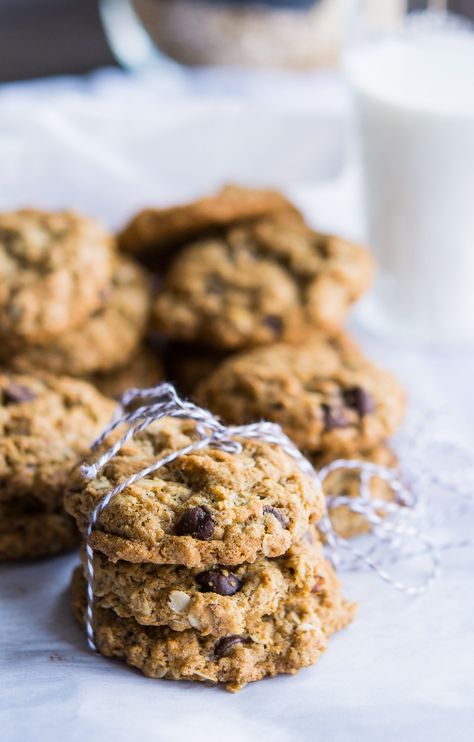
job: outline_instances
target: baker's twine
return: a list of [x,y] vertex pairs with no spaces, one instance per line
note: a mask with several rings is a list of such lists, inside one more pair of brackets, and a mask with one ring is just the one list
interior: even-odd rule
[[[92,511],[86,534],[86,566],[87,588],[86,632],[89,646],[96,651],[93,628],[94,582],[93,550],[90,544],[92,533],[101,514],[115,496],[143,478],[183,456],[212,447],[238,455],[242,450],[242,444],[237,439],[254,439],[278,446],[297,463],[302,471],[313,479],[322,495],[324,480],[338,470],[354,470],[360,477],[359,495],[355,497],[342,495],[326,497],[326,511],[317,525],[323,536],[328,557],[336,567],[368,568],[393,587],[411,596],[425,592],[436,579],[439,569],[439,560],[436,547],[428,541],[411,521],[409,515],[417,506],[417,497],[402,481],[396,470],[362,461],[340,459],[329,464],[317,472],[277,424],[263,421],[246,425],[226,426],[210,412],[189,401],[181,399],[172,385],[166,382],[147,389],[130,389],[123,396],[111,422],[92,445],[92,450],[96,450],[113,431],[125,425],[126,429],[121,437],[99,456],[95,462],[83,465],[80,470],[89,479],[93,479],[124,445],[152,423],[166,417],[195,420],[198,439],[192,443],[167,455],[133,474],[106,493]],[[369,523],[368,549],[362,551],[336,533],[329,517],[331,511],[342,506],[360,515]],[[404,546],[410,541],[414,542],[416,555],[428,557],[429,567],[426,575],[416,585],[409,585],[393,577],[386,569],[386,563],[398,561],[397,555],[402,555]],[[374,476],[384,481],[393,495],[392,501],[371,498],[371,483]]]

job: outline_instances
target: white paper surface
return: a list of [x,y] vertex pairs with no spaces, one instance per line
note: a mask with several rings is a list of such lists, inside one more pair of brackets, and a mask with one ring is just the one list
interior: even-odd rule
[[[82,630],[75,625],[69,606],[68,583],[76,555],[35,563],[0,567],[0,739],[4,742],[149,739],[170,742],[210,740],[276,742],[316,740],[380,742],[471,741],[474,727],[474,551],[472,547],[443,553],[441,576],[426,596],[408,599],[364,572],[342,574],[347,595],[361,603],[358,618],[351,628],[333,638],[326,654],[315,667],[296,675],[252,684],[236,695],[198,684],[151,681],[125,666],[89,653]],[[149,203],[167,203],[214,187],[227,180],[283,185],[302,205],[315,225],[357,237],[361,229],[354,180],[344,165],[350,131],[347,100],[341,86],[329,74],[277,80],[270,76],[179,75],[173,78],[134,80],[118,73],[103,73],[87,83],[67,80],[6,87],[0,93],[0,209],[30,205],[49,207],[72,206],[96,215],[115,228],[136,208]],[[467,350],[449,353],[401,349],[365,335],[356,326],[355,330],[371,355],[398,373],[415,399],[449,406],[455,429],[474,442],[474,353]],[[472,535],[473,517],[455,518],[447,498],[449,518],[427,492],[427,520],[438,521],[432,532],[440,541]]]

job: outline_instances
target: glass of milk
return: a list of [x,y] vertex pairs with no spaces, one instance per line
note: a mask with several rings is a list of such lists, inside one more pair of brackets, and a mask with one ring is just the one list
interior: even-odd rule
[[441,345],[453,343],[474,343],[474,31],[468,20],[444,13],[445,3],[434,1],[432,11],[413,14],[406,13],[400,0],[392,0],[400,13],[398,30],[386,32],[382,26],[364,24],[364,3],[354,1],[352,39],[344,59],[344,65],[353,90],[359,129],[362,184],[368,244],[373,250],[380,266],[374,291],[362,307],[362,315],[367,324],[384,335],[418,343]]

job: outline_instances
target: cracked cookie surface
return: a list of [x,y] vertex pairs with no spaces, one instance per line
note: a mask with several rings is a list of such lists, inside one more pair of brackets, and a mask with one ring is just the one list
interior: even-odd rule
[[109,421],[116,405],[103,396],[91,385],[85,382],[65,377],[23,375],[0,372],[0,501],[31,497],[52,509],[61,503],[70,470],[86,454],[92,441]]
[[334,337],[314,333],[301,344],[279,343],[235,355],[220,365],[194,392],[198,400],[229,423],[244,424],[263,419],[279,423],[301,450],[309,455],[324,453],[347,456],[374,447],[393,433],[402,421],[405,404],[404,392],[392,375],[371,363],[348,337],[341,333]]
[[21,347],[23,342],[44,343],[83,321],[103,303],[103,293],[110,283],[112,272],[113,243],[110,235],[97,222],[70,211],[53,213],[30,209],[0,214],[0,335],[10,347]]
[[[216,564],[233,565],[255,560],[262,555],[270,557],[281,555],[306,532],[309,522],[321,516],[323,508],[322,493],[316,481],[302,472],[294,461],[277,447],[255,440],[242,440],[242,453],[236,453],[210,448],[183,456],[133,484],[113,498],[101,514],[91,537],[91,545],[107,555],[109,559],[162,564],[176,564],[202,568]],[[198,439],[194,421],[166,418],[152,424],[124,446],[93,480],[87,481],[79,471],[75,473],[65,497],[66,510],[75,518],[82,533],[86,532],[93,509],[112,488],[169,453],[183,448]],[[111,435],[103,448],[108,448],[115,436]]]
[[371,281],[373,269],[372,260],[366,250],[340,238],[314,232],[300,220],[286,214],[237,226],[220,235],[202,240],[185,247],[170,264],[154,305],[154,319],[156,327],[171,339],[199,343],[221,349],[232,350],[269,343],[279,340],[293,340],[304,337],[309,328],[336,328],[340,326],[351,305],[367,288]]
[[214,195],[207,196],[191,203],[165,208],[145,209],[138,213],[122,231],[118,238],[120,248],[125,252],[141,258],[150,265],[158,267],[167,262],[171,254],[184,244],[208,233],[212,233],[236,223],[283,212],[294,214],[296,219],[298,213],[295,207],[281,194],[275,191],[251,189],[234,185],[227,185]]
[[[173,630],[166,626],[143,626],[131,618],[119,617],[115,611],[95,603],[93,613],[94,636],[98,649],[104,656],[117,657],[136,667],[149,677],[225,683],[228,690],[236,691],[249,682],[281,673],[293,673],[314,663],[325,649],[329,635],[350,623],[356,608],[342,597],[336,576],[328,563],[317,556],[318,564],[316,571],[322,575],[323,581],[314,592],[301,587],[295,582],[270,615],[249,622],[241,633],[217,637],[213,635],[204,636],[193,629]],[[80,567],[73,576],[73,606],[77,618],[82,624],[85,610],[85,581]]]

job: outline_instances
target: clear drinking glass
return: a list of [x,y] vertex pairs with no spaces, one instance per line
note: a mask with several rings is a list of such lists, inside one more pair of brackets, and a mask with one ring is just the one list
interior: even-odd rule
[[[474,3],[418,2],[403,6],[398,0],[393,0],[393,12],[399,14],[395,29],[388,32],[383,22],[377,23],[365,13],[366,2],[352,0],[349,17],[349,41],[344,59],[344,68],[352,87],[358,124],[360,157],[367,241],[378,261],[379,271],[374,291],[360,309],[364,321],[379,333],[404,340],[437,345],[474,342],[474,34],[467,13],[474,13]],[[447,10],[465,11],[467,16],[447,14]]]

